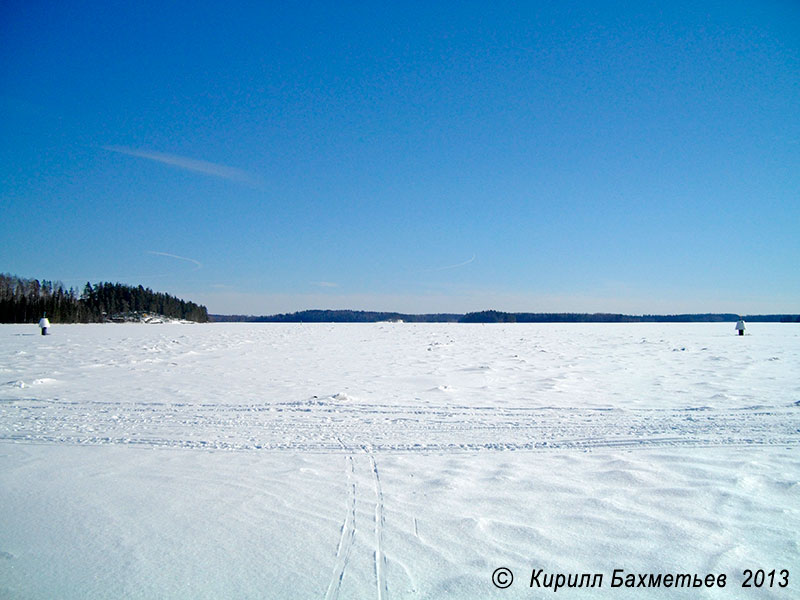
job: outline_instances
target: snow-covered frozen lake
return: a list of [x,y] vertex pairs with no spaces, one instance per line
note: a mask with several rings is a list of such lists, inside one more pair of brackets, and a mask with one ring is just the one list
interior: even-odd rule
[[[567,598],[800,598],[800,325],[751,323],[746,337],[736,337],[732,324],[384,324],[56,325],[44,338],[35,326],[0,325],[0,598],[379,598],[535,598],[554,591],[530,586],[533,569],[549,574],[604,574],[602,587],[558,589]],[[727,588],[659,589],[610,588],[614,568],[630,573],[726,574]],[[741,588],[744,569],[789,570],[788,587]],[[491,575],[501,566],[515,573],[509,589],[495,588]]]

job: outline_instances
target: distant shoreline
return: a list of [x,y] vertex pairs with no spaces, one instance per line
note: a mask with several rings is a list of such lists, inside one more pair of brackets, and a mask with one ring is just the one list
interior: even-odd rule
[[611,313],[513,313],[490,310],[460,314],[452,313],[411,314],[391,312],[340,310],[307,310],[296,312],[262,316],[209,314],[209,320],[213,322],[288,323],[365,323],[388,322],[437,323],[637,323],[642,322],[665,323],[714,322],[736,322],[741,318],[750,322],[773,322],[800,323],[800,314],[739,315],[732,313],[711,313],[664,315],[631,315]]

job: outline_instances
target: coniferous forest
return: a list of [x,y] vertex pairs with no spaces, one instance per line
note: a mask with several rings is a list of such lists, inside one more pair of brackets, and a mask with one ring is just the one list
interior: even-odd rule
[[[303,322],[307,323],[320,322],[364,323],[392,321],[415,322],[486,323],[625,323],[648,322],[680,323],[687,322],[735,322],[741,318],[739,314],[729,313],[679,314],[673,315],[634,315],[599,313],[511,313],[492,310],[462,314],[445,313],[427,314],[409,314],[393,312],[385,312],[342,310],[306,310],[292,313],[260,316],[210,314],[210,320],[217,322],[275,322],[286,323]],[[800,323],[800,314],[768,314],[766,315],[743,315],[745,321],[758,322],[783,322]]]
[[182,300],[170,295],[139,286],[135,287],[118,283],[101,282],[94,285],[87,282],[80,294],[73,288],[66,289],[62,282],[22,278],[7,274],[0,274],[0,323],[35,323],[45,314],[52,323],[92,323],[119,320],[128,315],[148,313],[166,317],[207,323],[208,315],[206,307]]

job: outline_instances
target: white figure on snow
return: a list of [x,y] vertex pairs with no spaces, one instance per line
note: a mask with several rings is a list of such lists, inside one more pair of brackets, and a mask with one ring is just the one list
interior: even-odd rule
[[43,317],[40,320],[38,324],[41,330],[41,334],[43,335],[47,335],[47,330],[50,326],[50,323],[46,316],[46,312]]
[[735,328],[738,332],[739,336],[743,336],[744,335],[745,327],[745,323],[744,321],[741,317],[738,322],[736,324]]

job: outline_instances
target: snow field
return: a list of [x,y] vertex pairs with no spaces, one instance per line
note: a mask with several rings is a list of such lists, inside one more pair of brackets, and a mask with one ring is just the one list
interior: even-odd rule
[[[24,326],[0,326],[0,597],[18,598],[528,598],[552,592],[527,588],[533,567],[551,573],[605,573],[604,588],[558,590],[571,598],[731,598],[792,598],[799,587],[740,590],[743,569],[792,568],[800,556],[800,329],[793,325],[757,324],[739,339],[729,324],[433,325],[136,325],[58,326],[46,338]],[[635,572],[727,573],[727,590],[610,590],[614,568]],[[515,572],[515,585],[503,591],[492,587],[491,573],[501,565]]]

